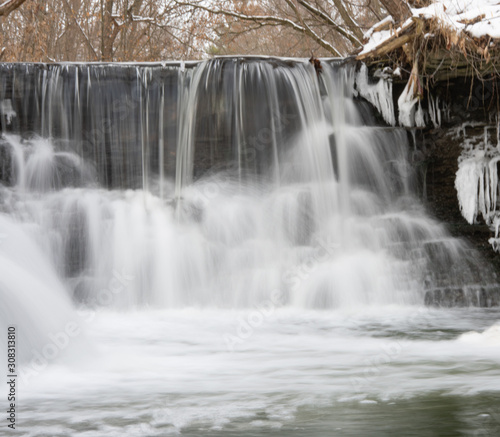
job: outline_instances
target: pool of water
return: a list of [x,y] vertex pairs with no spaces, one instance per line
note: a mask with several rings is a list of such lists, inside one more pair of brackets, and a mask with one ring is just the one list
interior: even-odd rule
[[500,436],[500,309],[468,309],[438,310],[407,306],[385,306],[343,311],[311,311],[278,308],[265,314],[256,309],[239,311],[214,309],[155,310],[126,313],[85,310],[77,314],[83,328],[56,357],[35,369],[32,362],[26,367],[19,390],[18,428],[25,436],[161,436],[165,435],[208,436],[306,436]]

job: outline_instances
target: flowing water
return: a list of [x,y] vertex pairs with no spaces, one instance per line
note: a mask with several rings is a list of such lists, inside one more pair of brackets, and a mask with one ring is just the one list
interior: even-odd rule
[[[450,236],[443,225],[429,217],[417,196],[419,178],[411,166],[414,151],[404,130],[376,126],[367,106],[355,97],[354,69],[337,61],[325,62],[319,78],[311,65],[302,61],[223,58],[205,63],[152,65],[2,65],[0,228],[0,345],[6,368],[7,326],[16,326],[18,371],[17,432],[32,436],[93,436],[232,435],[433,436],[500,435],[500,310],[493,308],[430,309],[423,306],[426,292],[453,288],[473,293],[497,287],[495,276],[465,243]],[[6,392],[0,403],[7,406]]]

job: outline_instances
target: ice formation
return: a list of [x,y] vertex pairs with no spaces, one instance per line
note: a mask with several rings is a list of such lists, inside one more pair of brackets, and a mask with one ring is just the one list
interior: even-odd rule
[[430,120],[435,128],[441,126],[441,112],[439,106],[439,97],[433,98],[433,97],[429,95],[428,98],[428,112]]
[[363,63],[356,77],[356,87],[360,95],[372,104],[380,113],[388,124],[392,126],[396,125],[394,110],[392,88],[392,82],[386,79],[382,78],[375,84],[369,84],[368,79],[368,69]]
[[476,223],[479,214],[495,234],[489,241],[495,251],[500,251],[500,240],[499,236],[500,222],[500,212],[498,208],[498,198],[500,190],[498,175],[498,165],[500,161],[500,151],[497,146],[490,143],[489,127],[485,125],[483,135],[472,137],[466,135],[466,127],[477,127],[477,125],[463,124],[457,131],[458,136],[463,135],[463,151],[459,159],[459,167],[456,175],[455,186],[462,215],[470,224]]
[[406,127],[425,127],[426,123],[425,122],[424,110],[422,109],[420,99],[416,97],[414,92],[415,82],[410,80],[401,94],[398,100],[399,118],[399,125]]
[[400,125],[407,127],[413,127],[415,120],[415,106],[418,100],[418,98],[414,96],[414,82],[410,80],[401,94],[398,100],[399,117],[399,121]]
[[372,104],[378,111],[389,125],[394,126],[397,124],[404,127],[425,127],[428,122],[438,128],[441,124],[441,111],[439,98],[434,98],[428,95],[428,110],[422,107],[420,98],[416,96],[415,90],[416,80],[409,80],[405,88],[398,99],[398,109],[399,115],[397,121],[396,118],[393,101],[392,81],[390,76],[401,76],[401,71],[399,67],[389,75],[385,70],[379,76],[380,78],[377,83],[370,84],[368,69],[365,64],[362,64],[360,69],[356,76],[356,88],[360,96],[364,98]]

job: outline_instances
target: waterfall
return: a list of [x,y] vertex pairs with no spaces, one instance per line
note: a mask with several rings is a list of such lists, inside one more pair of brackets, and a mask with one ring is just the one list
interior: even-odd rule
[[[232,308],[256,305],[277,295],[282,305],[317,308],[382,304],[421,304],[427,290],[446,287],[479,287],[485,272],[472,263],[467,245],[449,236],[441,224],[429,218],[415,195],[415,182],[405,130],[374,126],[360,102],[353,97],[355,69],[338,61],[324,62],[323,73],[318,75],[310,64],[301,61],[243,59],[221,59],[187,65],[3,65],[2,98],[13,110],[2,118],[3,133],[2,211],[30,231],[77,306],[156,307],[211,306]],[[121,284],[111,296],[101,296],[113,281]]]
[[[211,306],[232,308],[257,305],[274,297],[283,305],[318,308],[380,304],[422,304],[426,290],[447,287],[477,287],[484,284],[484,271],[472,262],[467,245],[448,236],[442,225],[429,218],[415,196],[415,183],[405,131],[399,129],[378,127],[366,121],[366,113],[353,96],[355,70],[338,62],[326,62],[319,77],[310,64],[294,61],[246,59],[220,59],[182,67],[175,65],[3,65],[2,99],[11,110],[2,116],[2,213],[30,233],[76,306],[155,307]],[[110,284],[117,288],[109,295]]]
[[[429,423],[441,434],[469,434],[470,429],[454,415],[436,415],[434,406],[446,401],[451,412],[458,404],[472,424],[490,414],[481,390],[498,393],[498,311],[492,308],[443,310],[424,306],[434,302],[460,306],[490,306],[487,293],[497,288],[496,277],[464,241],[451,237],[444,226],[429,215],[419,198],[420,178],[412,166],[413,151],[404,129],[377,125],[372,108],[355,90],[358,74],[350,63],[324,59],[322,74],[304,60],[252,58],[221,58],[203,62],[152,64],[0,64],[0,330],[0,356],[6,357],[8,328],[15,330],[19,378],[19,423],[32,435],[250,435],[272,432],[283,436],[322,435],[334,429],[350,430],[346,435],[372,435],[372,429],[386,429],[387,415],[396,414],[394,435],[412,434],[420,423]],[[386,88],[377,85],[365,95],[389,110]]]

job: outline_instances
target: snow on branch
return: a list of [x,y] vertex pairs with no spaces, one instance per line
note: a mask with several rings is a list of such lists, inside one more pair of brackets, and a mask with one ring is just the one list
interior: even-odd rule
[[155,18],[151,17],[145,17],[134,15],[132,13],[131,17],[133,22],[155,22]]
[[[500,5],[497,0],[478,0],[473,2],[466,0],[436,0],[427,7],[412,9],[410,18],[397,26],[393,26],[394,22],[385,18],[370,29],[365,36],[368,40],[357,58],[362,60],[372,57],[382,56],[399,48],[419,36],[419,32],[426,30],[423,35],[429,35],[439,33],[443,35],[448,42],[447,50],[457,46],[463,50],[465,40],[470,41],[484,37],[500,38]],[[420,27],[415,25],[421,23]],[[485,57],[487,59],[487,50]]]

